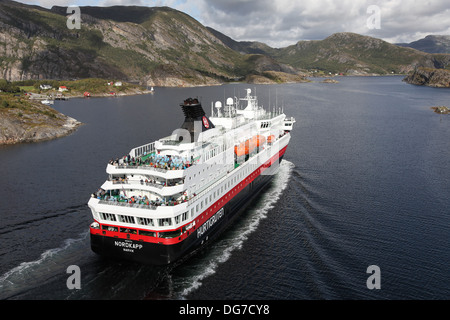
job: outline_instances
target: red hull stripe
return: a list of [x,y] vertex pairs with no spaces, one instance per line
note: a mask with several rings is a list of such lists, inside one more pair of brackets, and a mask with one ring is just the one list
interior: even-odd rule
[[[183,241],[190,235],[223,207],[235,196],[259,176],[268,168],[286,153],[287,145],[271,158],[244,179],[202,213],[195,219],[195,226],[177,237],[168,239],[121,232],[117,231],[110,231],[90,228],[90,233],[92,234],[105,236],[120,239],[128,239],[130,240],[157,243],[168,245],[172,245]],[[192,221],[187,224],[176,229],[170,230],[164,230],[164,232],[171,231],[182,230],[182,228],[192,223]],[[131,228],[126,226],[121,227],[115,225],[116,228],[123,228],[136,230],[140,229]],[[144,231],[157,233],[157,231],[141,230]]]

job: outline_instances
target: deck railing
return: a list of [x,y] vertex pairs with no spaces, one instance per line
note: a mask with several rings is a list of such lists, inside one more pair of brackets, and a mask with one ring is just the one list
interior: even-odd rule
[[155,143],[153,142],[139,147],[137,147],[135,148],[130,151],[130,156],[135,158],[140,157],[143,155],[151,153],[155,151]]

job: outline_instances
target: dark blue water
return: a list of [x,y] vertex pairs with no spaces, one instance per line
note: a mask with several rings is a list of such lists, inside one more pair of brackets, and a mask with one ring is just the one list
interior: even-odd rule
[[[447,299],[450,295],[450,196],[450,116],[432,113],[430,106],[450,105],[450,90],[413,86],[402,82],[400,77],[348,77],[335,84],[312,83],[277,85],[251,85],[237,84],[214,87],[190,88],[157,88],[155,95],[114,98],[78,99],[56,103],[56,109],[84,123],[74,134],[57,140],[39,143],[0,147],[0,236],[0,299],[371,299]],[[255,90],[261,103],[268,107],[277,100],[287,114],[297,119],[291,142],[279,172],[268,190],[258,199],[237,224],[212,245],[181,265],[173,267],[153,267],[136,264],[103,260],[90,251],[88,231],[92,215],[86,204],[90,196],[107,178],[105,171],[108,160],[126,154],[130,149],[170,134],[184,121],[178,104],[188,96],[200,97],[208,114],[212,102],[233,95],[244,96],[247,86]],[[367,267],[376,264],[381,271],[381,290],[369,290],[366,285]],[[77,264],[81,271],[81,290],[68,290],[66,268]]]

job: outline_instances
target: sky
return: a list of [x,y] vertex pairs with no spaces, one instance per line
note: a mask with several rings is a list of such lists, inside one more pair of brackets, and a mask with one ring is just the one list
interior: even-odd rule
[[54,5],[65,6],[73,5],[78,6],[111,6],[115,5],[166,6],[185,12],[206,26],[211,27],[238,41],[257,41],[265,43],[272,47],[278,48],[292,45],[301,40],[321,40],[337,32],[352,32],[375,37],[394,43],[408,43],[423,38],[429,34],[440,35],[450,35],[450,0],[444,0],[89,0],[20,0],[19,2],[50,8]]

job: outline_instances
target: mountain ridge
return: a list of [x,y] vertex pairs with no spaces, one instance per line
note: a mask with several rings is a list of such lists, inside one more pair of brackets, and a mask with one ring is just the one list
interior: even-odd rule
[[410,43],[397,43],[398,46],[414,48],[414,49],[429,53],[441,53],[450,54],[450,35],[427,35],[426,37]]
[[232,81],[259,81],[266,83],[293,81],[305,81],[305,75],[314,75],[317,70],[326,75],[338,73],[353,75],[388,74],[406,74],[418,67],[446,68],[450,62],[450,55],[435,55],[391,44],[379,39],[351,33],[336,33],[322,40],[302,41],[284,48],[272,48],[263,43],[247,41],[236,41],[214,29],[207,27],[183,12],[167,7],[115,6],[109,7],[81,7],[82,29],[67,29],[66,7],[54,6],[51,10],[7,0],[1,0],[0,7],[0,75],[6,80],[100,78],[117,79],[155,86],[178,86],[209,85]]
[[333,34],[322,40],[304,41],[300,41],[293,45],[276,50],[273,56],[276,60],[294,67],[304,69],[310,69],[325,70],[332,73],[341,73],[351,75],[372,75],[395,74],[406,74],[418,67],[435,67],[436,65],[447,66],[450,62],[450,55],[433,55],[409,48],[403,48],[379,39],[348,32],[342,32]]

